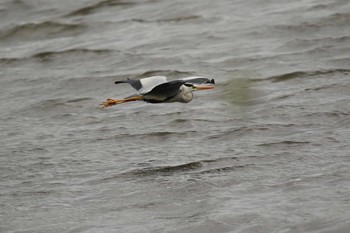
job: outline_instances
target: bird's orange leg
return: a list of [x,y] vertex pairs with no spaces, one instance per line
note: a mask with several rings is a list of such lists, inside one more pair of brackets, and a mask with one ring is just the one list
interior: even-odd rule
[[104,102],[103,102],[99,105],[103,108],[109,107],[114,105],[123,103],[133,101],[142,100],[143,98],[143,96],[135,96],[127,98],[126,98],[119,100],[112,99],[108,99]]

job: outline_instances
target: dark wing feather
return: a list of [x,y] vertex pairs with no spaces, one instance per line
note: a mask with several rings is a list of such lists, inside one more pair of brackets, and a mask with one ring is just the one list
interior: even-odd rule
[[180,80],[174,80],[176,81],[172,81],[161,84],[155,87],[149,92],[144,95],[144,100],[150,102],[162,102],[172,98],[176,96],[179,92],[180,87],[187,82]]
[[117,81],[115,81],[115,84],[126,83],[127,83],[137,90],[137,91],[141,89],[142,88],[142,84],[141,84],[140,80],[136,80],[130,79],[128,78],[127,80]]
[[137,90],[140,94],[143,94],[148,92],[158,85],[162,84],[167,82],[167,78],[164,76],[151,76],[153,77],[144,78],[139,80],[129,79],[120,81],[116,81],[115,84],[126,83],[127,83]]

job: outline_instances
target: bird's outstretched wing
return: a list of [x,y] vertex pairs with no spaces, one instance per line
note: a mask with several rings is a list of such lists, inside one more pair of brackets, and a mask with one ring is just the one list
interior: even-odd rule
[[198,76],[190,76],[192,77],[183,78],[178,80],[185,81],[186,83],[197,84],[215,84],[215,83],[214,79],[211,79],[211,80],[207,78]]
[[173,80],[175,81],[170,81],[156,86],[150,91],[144,95],[144,97],[145,101],[154,103],[167,101],[168,100],[174,97],[179,93],[179,89],[185,82],[181,80]]
[[141,95],[150,91],[155,87],[159,85],[167,82],[167,78],[164,76],[151,76],[153,77],[144,78],[139,80],[129,79],[120,81],[116,81],[115,84],[126,83],[127,83],[137,90]]

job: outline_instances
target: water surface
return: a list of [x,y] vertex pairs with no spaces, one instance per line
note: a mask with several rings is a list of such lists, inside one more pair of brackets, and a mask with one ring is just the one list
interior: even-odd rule
[[[0,4],[0,129],[0,232],[264,232],[323,232],[350,232],[349,140],[350,136],[350,68],[350,4],[347,0],[257,1],[207,1],[117,0],[39,1],[3,0]],[[202,74],[216,80],[217,89],[196,93],[191,103],[158,104],[132,103],[101,109],[98,104],[108,98],[121,98],[134,93],[127,85],[114,86],[113,82],[127,77],[141,78],[154,75],[166,75],[171,79]]]

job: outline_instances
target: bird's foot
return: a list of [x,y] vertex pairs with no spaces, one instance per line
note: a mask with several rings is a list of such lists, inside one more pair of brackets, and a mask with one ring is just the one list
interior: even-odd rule
[[143,98],[143,96],[134,96],[132,97],[126,98],[119,100],[112,99],[108,99],[104,102],[103,102],[100,104],[102,108],[104,108],[109,107],[114,105],[123,103],[133,101],[142,100]]
[[107,99],[106,101],[101,103],[100,106],[103,108],[109,107],[114,105],[119,104],[124,102],[123,100]]

